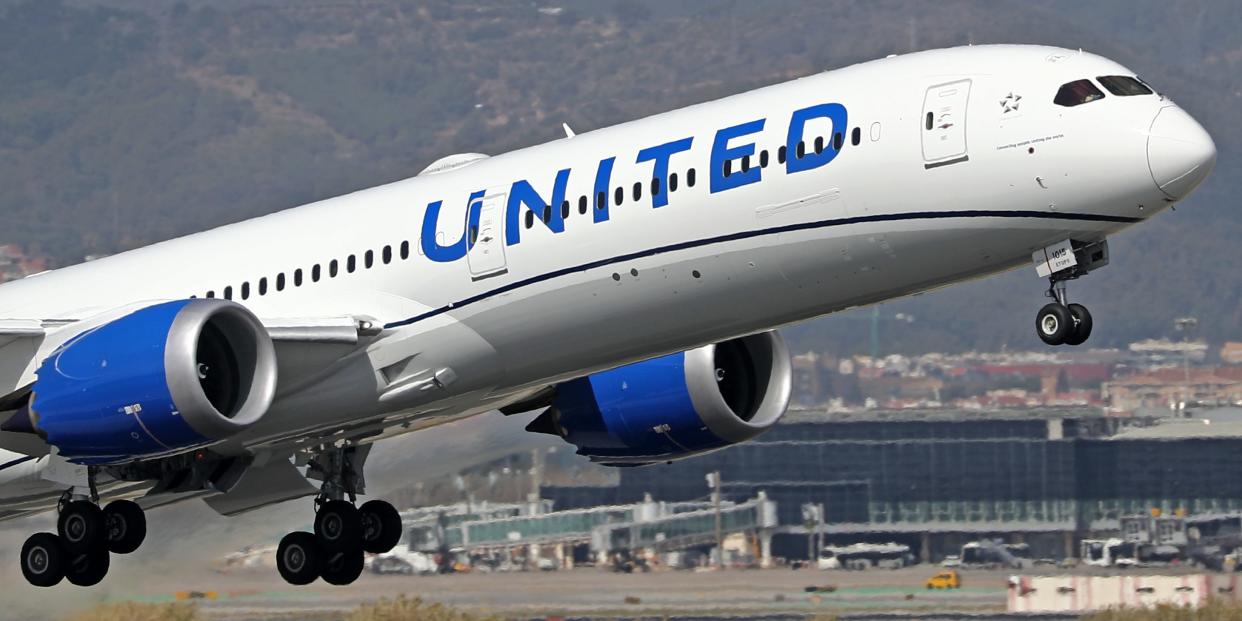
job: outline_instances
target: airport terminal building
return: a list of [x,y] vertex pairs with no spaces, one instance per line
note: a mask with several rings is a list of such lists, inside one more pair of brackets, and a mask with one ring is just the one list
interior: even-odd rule
[[[618,485],[609,487],[543,487],[542,493],[558,510],[640,502],[646,495],[665,502],[701,501],[708,495],[707,474],[720,471],[724,498],[744,502],[762,492],[775,502],[779,525],[772,534],[772,553],[789,558],[806,558],[808,532],[820,532],[826,542],[901,541],[930,561],[958,551],[962,543],[982,537],[995,537],[1029,544],[1033,555],[1052,559],[1076,555],[1078,539],[1118,533],[1122,517],[1151,514],[1153,510],[1201,521],[1204,529],[1214,528],[1212,521],[1242,510],[1242,419],[1163,421],[1103,417],[1099,410],[1085,408],[1004,412],[944,411],[903,411],[844,414],[794,410],[774,429],[755,440],[708,455],[671,464],[621,470]],[[821,506],[822,525],[806,521],[805,506]]]

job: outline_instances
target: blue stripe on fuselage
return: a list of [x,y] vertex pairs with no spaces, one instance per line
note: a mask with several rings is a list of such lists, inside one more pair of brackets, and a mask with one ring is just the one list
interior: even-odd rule
[[875,222],[964,218],[1019,218],[1126,223],[1136,223],[1143,219],[1129,217],[1079,213],[1057,213],[1037,211],[1010,211],[965,210],[942,212],[911,212],[907,213],[852,217],[794,224],[776,227],[738,232],[731,234],[683,242],[639,251],[569,267],[524,279],[438,308],[410,318],[385,325],[385,329],[401,327],[508,292],[570,274],[598,268],[621,262],[689,249],[783,233]]
[[2,471],[29,461],[37,459],[37,456],[25,456],[20,458],[12,460],[3,464],[0,464],[0,471]]

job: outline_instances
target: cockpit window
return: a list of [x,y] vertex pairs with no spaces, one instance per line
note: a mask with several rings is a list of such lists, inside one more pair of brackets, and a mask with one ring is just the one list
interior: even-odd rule
[[1089,80],[1083,79],[1064,84],[1058,91],[1054,99],[1055,104],[1067,107],[1071,107],[1102,99],[1105,95]]
[[1114,95],[1123,96],[1149,95],[1154,93],[1151,89],[1136,78],[1128,76],[1102,76],[1097,78],[1101,85]]

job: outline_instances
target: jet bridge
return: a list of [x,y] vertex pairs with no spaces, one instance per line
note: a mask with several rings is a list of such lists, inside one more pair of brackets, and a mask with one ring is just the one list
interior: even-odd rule
[[[715,543],[717,510],[707,502],[655,502],[648,497],[639,503],[559,511],[542,511],[465,517],[464,521],[438,519],[441,541],[444,548],[472,552],[488,552],[530,546],[559,545],[589,545],[592,553],[605,554],[615,551],[648,549],[670,551]],[[725,536],[741,532],[758,532],[773,529],[778,525],[775,503],[760,491],[755,498],[741,503],[723,502],[719,509],[721,532]],[[420,526],[407,521],[407,531],[420,530]],[[540,502],[539,509],[545,509],[547,505]]]

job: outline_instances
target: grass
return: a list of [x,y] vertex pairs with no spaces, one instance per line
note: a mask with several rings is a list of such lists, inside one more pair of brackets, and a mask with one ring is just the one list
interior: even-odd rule
[[67,618],[66,621],[204,621],[196,605],[191,603],[150,604],[132,602],[112,604],[103,604],[92,609]]
[[430,604],[417,597],[409,598],[403,594],[394,599],[383,598],[372,604],[364,604],[344,619],[347,621],[499,621],[498,617],[482,616],[464,612],[439,604]]
[[1082,616],[1082,621],[1242,621],[1242,603],[1212,598],[1207,604],[1198,608],[1161,604],[1151,608],[1115,608]]

